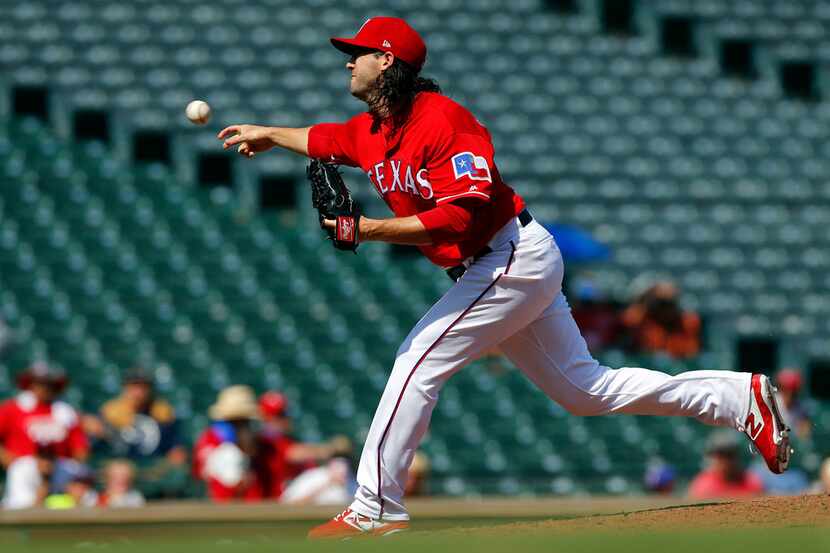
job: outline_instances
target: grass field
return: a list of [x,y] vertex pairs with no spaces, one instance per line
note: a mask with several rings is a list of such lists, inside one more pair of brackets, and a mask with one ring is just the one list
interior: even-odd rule
[[402,553],[475,552],[487,553],[508,552],[534,552],[591,553],[609,551],[617,553],[641,552],[702,553],[751,551],[755,553],[781,553],[788,552],[809,553],[830,551],[830,529],[800,528],[712,531],[608,531],[572,533],[559,535],[554,532],[523,535],[481,536],[421,531],[380,540],[356,540],[332,543],[309,543],[299,535],[271,530],[248,529],[243,537],[239,528],[227,529],[227,536],[220,537],[211,532],[211,536],[185,535],[174,537],[155,536],[155,530],[148,528],[145,536],[93,536],[17,543],[2,540],[2,551],[12,553],[22,552],[45,553],[75,551],[108,551],[130,553],[176,553],[185,552],[202,553],[245,552],[258,553],[283,551],[312,552],[340,551],[345,552],[370,552],[393,551]]
[[192,513],[190,520],[114,522],[106,520],[65,522],[44,520],[19,523],[0,520],[0,553],[32,552],[103,551],[139,553],[307,552],[351,552],[440,553],[550,552],[554,553],[635,552],[704,553],[749,551],[753,553],[830,552],[830,497],[824,497],[781,499],[725,504],[651,508],[606,514],[611,506],[600,507],[597,514],[567,514],[576,510],[571,505],[552,515],[493,516],[421,518],[414,523],[411,532],[379,539],[359,539],[343,542],[307,542],[303,536],[314,520],[292,520],[281,515],[272,521],[253,519],[199,521],[199,513]]

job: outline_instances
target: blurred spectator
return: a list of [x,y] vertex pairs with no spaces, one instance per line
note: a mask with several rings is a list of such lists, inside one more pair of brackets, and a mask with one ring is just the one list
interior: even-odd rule
[[644,477],[644,486],[647,492],[658,494],[669,495],[673,493],[676,482],[677,472],[673,466],[660,459],[653,459],[648,463]]
[[730,430],[720,430],[713,433],[708,440],[706,452],[708,460],[708,467],[696,476],[690,485],[688,494],[691,499],[706,499],[746,497],[760,495],[763,491],[763,484],[758,476],[744,468],[739,452],[740,448],[739,434]]
[[625,328],[629,345],[634,352],[664,352],[676,358],[688,358],[696,355],[700,348],[700,317],[695,313],[683,311],[679,304],[679,291],[676,285],[666,280],[655,284],[642,293],[623,313],[622,321]]
[[791,465],[785,473],[781,474],[775,474],[770,472],[763,461],[758,459],[751,465],[750,470],[762,483],[764,493],[770,495],[798,495],[804,493],[808,490],[810,485],[809,480],[805,472],[801,469]]
[[38,362],[18,376],[18,384],[21,391],[17,396],[0,404],[0,464],[6,468],[6,487],[3,505],[7,508],[26,508],[40,504],[49,492],[50,480],[58,479],[77,462],[83,462],[88,454],[88,441],[81,428],[78,413],[68,404],[57,399],[68,382],[63,371]]
[[217,401],[210,407],[209,415],[213,422],[199,437],[194,448],[193,471],[196,477],[206,482],[209,496],[213,501],[220,502],[235,500],[256,501],[262,499],[265,495],[262,483],[253,467],[253,462],[257,452],[257,436],[252,424],[258,417],[258,405],[251,387],[236,384],[220,391]]
[[[259,413],[262,420],[259,435],[259,450],[255,462],[257,472],[263,485],[265,496],[271,498],[279,498],[285,490],[288,483],[305,471],[314,468],[317,463],[327,461],[337,456],[346,457],[351,454],[351,441],[344,436],[337,436],[327,442],[317,444],[300,442],[291,437],[292,421],[288,413],[288,404],[285,395],[275,391],[269,391],[262,394],[259,399]],[[339,475],[338,469],[334,468],[333,476]]]
[[600,351],[616,345],[620,339],[622,328],[621,321],[617,306],[607,296],[596,281],[588,275],[583,274],[575,278],[570,284],[568,297],[570,302],[573,316],[591,352]]
[[407,480],[404,495],[407,497],[423,496],[428,495],[428,479],[430,471],[430,462],[428,457],[421,451],[416,451],[407,474]]
[[352,467],[350,458],[338,455],[330,459],[321,466],[309,469],[305,471],[288,484],[280,498],[283,503],[298,505],[346,505],[351,501],[357,486]]
[[782,416],[791,428],[798,438],[805,439],[809,437],[812,429],[812,423],[807,409],[800,399],[803,382],[802,373],[796,368],[784,368],[776,374],[776,384],[779,391],[779,396],[783,410]]
[[98,505],[110,507],[139,507],[145,505],[145,497],[132,486],[135,476],[135,469],[129,461],[116,459],[106,464],[104,468],[104,491],[99,495]]
[[830,457],[827,457],[822,463],[820,467],[818,480],[814,483],[810,490],[812,493],[819,494],[830,494]]
[[52,480],[50,493],[44,501],[44,507],[51,509],[62,509],[78,507],[92,507],[98,505],[98,495],[94,488],[94,472],[84,464],[68,460],[61,464],[60,469],[55,471],[55,475]]
[[120,395],[106,402],[100,409],[100,419],[88,416],[84,418],[84,427],[88,434],[102,441],[109,455],[128,458],[140,468],[138,479],[140,486],[152,497],[176,496],[187,483],[187,454],[180,438],[174,408],[166,401],[156,396],[152,375],[144,369],[134,368],[125,374]]

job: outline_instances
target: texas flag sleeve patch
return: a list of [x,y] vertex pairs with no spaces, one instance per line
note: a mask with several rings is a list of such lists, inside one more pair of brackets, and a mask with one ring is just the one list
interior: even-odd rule
[[466,176],[474,180],[480,180],[492,182],[490,171],[487,161],[484,157],[475,155],[471,152],[463,152],[453,156],[451,159],[453,166],[454,175],[456,179]]

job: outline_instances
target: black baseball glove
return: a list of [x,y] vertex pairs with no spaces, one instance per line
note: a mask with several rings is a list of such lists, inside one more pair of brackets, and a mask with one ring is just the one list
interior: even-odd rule
[[[307,169],[307,175],[312,189],[312,205],[318,212],[320,225],[328,234],[335,248],[343,250],[350,250],[356,253],[359,242],[358,228],[360,217],[360,207],[353,199],[348,188],[342,178],[337,165],[323,162],[317,159],[312,159]],[[324,224],[325,219],[334,220],[336,224],[334,229],[326,228]]]

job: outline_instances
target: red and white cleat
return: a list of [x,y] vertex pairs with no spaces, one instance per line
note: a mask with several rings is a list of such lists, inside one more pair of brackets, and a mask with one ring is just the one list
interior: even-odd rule
[[751,381],[751,395],[749,412],[744,425],[744,432],[749,436],[755,450],[762,455],[770,471],[779,474],[787,470],[793,452],[790,446],[789,434],[790,429],[783,420],[775,389],[767,376],[753,373]]
[[329,521],[312,529],[308,534],[308,539],[348,539],[356,537],[384,536],[408,530],[409,526],[408,521],[385,521],[373,519],[359,514],[349,508]]

